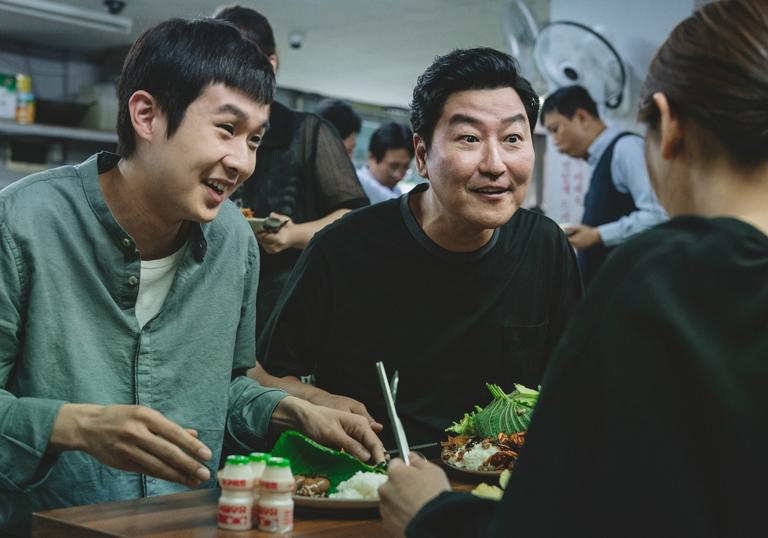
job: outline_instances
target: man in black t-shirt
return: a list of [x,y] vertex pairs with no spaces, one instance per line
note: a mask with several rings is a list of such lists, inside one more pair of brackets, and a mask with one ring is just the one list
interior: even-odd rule
[[[490,398],[484,383],[497,383],[510,392],[515,382],[534,387],[540,384],[547,356],[581,294],[581,284],[573,252],[559,226],[545,217],[520,208],[532,175],[534,160],[532,136],[540,102],[527,80],[520,77],[512,57],[491,49],[458,50],[438,59],[418,80],[411,109],[417,170],[428,181],[402,197],[350,213],[318,234],[301,256],[256,348],[263,367],[250,373],[265,385],[277,386],[313,402],[366,414],[366,407],[376,419],[386,416],[374,366],[381,359],[391,373],[398,369],[400,380],[397,404],[409,441],[414,444],[441,440],[445,428],[477,404],[486,405]],[[298,377],[314,373],[317,386],[303,385]],[[385,446],[392,446],[389,430],[384,432]]]

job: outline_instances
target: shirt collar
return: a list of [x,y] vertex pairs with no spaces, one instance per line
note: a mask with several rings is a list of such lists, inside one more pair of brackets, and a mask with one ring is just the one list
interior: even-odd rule
[[613,127],[607,127],[601,134],[597,136],[588,149],[587,163],[591,166],[596,166],[605,151],[610,144],[610,143],[619,133],[618,129]]
[[497,242],[500,232],[499,228],[495,229],[490,239],[487,243],[477,250],[469,252],[454,252],[443,248],[433,241],[424,231],[419,224],[411,210],[409,203],[409,197],[415,194],[423,193],[429,189],[429,183],[426,182],[415,185],[411,191],[400,197],[399,201],[400,211],[406,226],[412,236],[420,245],[433,254],[446,261],[453,262],[469,262],[480,259],[493,249]]
[[[110,152],[102,151],[76,166],[75,168],[80,178],[86,198],[93,211],[119,249],[125,254],[128,259],[135,259],[140,257],[134,240],[120,225],[113,216],[107,205],[100,187],[98,178],[99,174],[103,173],[115,167],[122,158],[118,155]],[[202,262],[207,250],[206,232],[207,224],[191,223],[189,240],[192,252],[198,262]]]

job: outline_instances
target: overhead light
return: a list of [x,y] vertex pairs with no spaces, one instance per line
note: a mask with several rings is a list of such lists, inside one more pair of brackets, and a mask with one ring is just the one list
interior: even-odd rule
[[18,14],[65,24],[69,24],[96,30],[125,34],[130,33],[133,24],[132,20],[126,17],[109,14],[94,10],[82,8],[46,0],[0,0],[0,11]]

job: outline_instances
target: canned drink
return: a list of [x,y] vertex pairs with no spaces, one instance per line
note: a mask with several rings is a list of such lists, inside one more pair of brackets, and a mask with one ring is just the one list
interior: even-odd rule
[[16,74],[16,89],[17,97],[15,121],[21,124],[26,124],[33,123],[35,119],[35,99],[32,90],[32,85],[31,76],[24,74]]

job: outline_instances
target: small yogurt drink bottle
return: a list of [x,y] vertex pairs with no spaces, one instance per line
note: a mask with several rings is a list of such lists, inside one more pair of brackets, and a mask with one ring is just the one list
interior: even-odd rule
[[254,480],[253,499],[252,520],[255,527],[258,523],[258,505],[260,485],[260,480],[266,466],[266,462],[271,457],[269,453],[254,452],[249,454],[250,465]]
[[253,495],[254,479],[250,464],[250,458],[246,456],[229,455],[226,460],[225,466],[218,474],[218,479],[221,490],[218,507],[218,528],[229,530],[251,530],[253,523],[252,517],[253,505]]
[[260,481],[260,495],[258,503],[258,528],[263,531],[279,533],[290,532],[293,528],[293,516],[294,502],[292,496],[295,484],[290,465],[290,461],[285,458],[272,457],[267,460],[266,467]]

